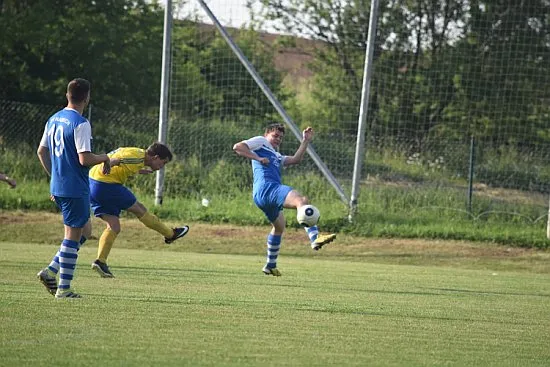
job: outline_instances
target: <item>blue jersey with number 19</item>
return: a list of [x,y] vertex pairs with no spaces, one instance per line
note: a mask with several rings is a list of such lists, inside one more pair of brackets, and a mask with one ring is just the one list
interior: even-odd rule
[[88,196],[89,194],[89,181],[88,176],[89,168],[81,165],[79,161],[78,153],[87,152],[91,152],[91,126],[88,120],[81,115],[77,110],[66,108],[52,115],[47,123],[41,140],[40,145],[49,149],[51,164],[51,170],[50,191],[52,195],[60,197],[78,198]]

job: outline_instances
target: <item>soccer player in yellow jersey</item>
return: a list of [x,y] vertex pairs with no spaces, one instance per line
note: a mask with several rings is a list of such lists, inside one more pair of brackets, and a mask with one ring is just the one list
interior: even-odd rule
[[[165,243],[169,244],[185,235],[189,230],[188,226],[178,227],[173,229],[165,225],[153,214],[149,213],[144,205],[138,201],[133,193],[124,185],[129,177],[138,174],[146,174],[160,169],[172,160],[172,153],[166,145],[156,142],[149,146],[146,150],[134,147],[122,147],[108,153],[112,167],[109,174],[103,174],[101,169],[95,167],[91,169],[89,174],[90,182],[90,202],[94,215],[105,221],[107,226],[100,237],[97,259],[92,263],[92,269],[98,272],[101,277],[109,278],[114,277],[107,264],[107,258],[115,240],[121,229],[119,217],[122,210],[126,210],[132,213],[146,226],[165,236]],[[143,169],[147,166],[151,169]]]

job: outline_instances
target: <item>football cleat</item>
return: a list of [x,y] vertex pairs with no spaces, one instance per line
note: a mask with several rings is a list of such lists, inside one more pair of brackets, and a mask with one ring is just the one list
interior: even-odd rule
[[114,276],[110,270],[107,264],[99,260],[95,260],[90,267],[94,270],[102,277],[105,278],[114,278]]
[[264,267],[262,270],[265,275],[281,276],[281,272],[276,268],[270,268]]
[[50,294],[55,295],[58,288],[57,283],[56,277],[50,275],[47,268],[44,269],[42,269],[38,274],[37,272],[37,277],[42,284],[43,284]]
[[316,251],[320,249],[325,245],[331,242],[336,238],[336,234],[327,234],[325,235],[319,235],[315,241],[311,244],[312,249]]
[[184,226],[182,227],[174,228],[174,235],[170,238],[166,238],[165,236],[165,243],[168,244],[169,244],[180,238],[184,236],[188,233],[189,229],[189,227],[188,226]]
[[61,291],[58,289],[55,295],[56,300],[57,299],[68,298],[81,298],[83,297],[79,294],[75,293],[69,289],[62,291]]

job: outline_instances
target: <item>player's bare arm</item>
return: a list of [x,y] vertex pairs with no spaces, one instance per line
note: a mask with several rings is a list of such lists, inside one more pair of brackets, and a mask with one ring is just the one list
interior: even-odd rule
[[51,161],[48,147],[40,146],[39,147],[37,151],[37,154],[43,168],[48,175],[49,176],[51,176]]
[[98,164],[103,163],[103,174],[107,174],[110,173],[111,164],[110,163],[110,159],[107,154],[96,154],[89,152],[81,152],[83,153],[78,153],[79,161],[81,165],[90,167]]
[[243,157],[247,158],[251,160],[255,160],[259,162],[264,165],[270,164],[269,163],[269,159],[265,157],[260,157],[256,154],[250,150],[247,144],[243,142],[239,142],[233,146],[233,149],[236,154]]
[[121,158],[111,158],[110,161],[110,166],[112,167],[119,166],[121,163]]
[[288,156],[284,161],[285,166],[297,164],[302,161],[308,146],[310,142],[313,138],[314,133],[312,127],[307,127],[303,132],[303,138],[301,143],[299,147],[293,156]]
[[0,174],[0,181],[6,182],[12,189],[16,187],[17,183],[16,182],[12,177],[11,179],[8,175],[1,173]]

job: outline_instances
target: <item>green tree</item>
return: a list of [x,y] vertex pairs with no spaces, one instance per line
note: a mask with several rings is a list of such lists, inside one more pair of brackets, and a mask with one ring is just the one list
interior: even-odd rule
[[157,2],[150,3],[143,0],[75,0],[70,2],[59,0],[5,0],[0,3],[0,84],[7,87],[0,90],[0,98],[48,104],[63,104],[66,85],[69,80],[75,77],[83,77],[92,81],[92,101],[103,106],[111,105],[120,110],[142,110],[158,105],[162,41],[163,12]]
[[[224,120],[246,122],[271,119],[275,116],[274,108],[266,102],[266,98],[251,76],[215,28],[187,21],[178,24],[174,29],[174,47],[172,73],[173,80],[181,86],[177,91],[177,101],[185,101],[173,107],[187,120],[216,117]],[[259,33],[253,30],[241,29],[232,29],[230,32],[236,43],[274,94],[283,102],[292,97],[282,87],[282,74],[274,69],[274,49],[261,42]]]
[[456,45],[457,53],[461,59],[461,72],[455,79],[456,97],[449,109],[449,113],[468,116],[468,122],[461,128],[489,142],[500,145],[503,140],[495,141],[505,131],[509,137],[507,142],[527,146],[545,141],[547,144],[550,130],[550,91],[547,87],[550,83],[550,7],[547,2],[539,0],[524,0],[520,2],[503,2],[494,0],[478,1],[471,2],[468,36]]
[[[454,138],[474,132],[480,136],[497,136],[498,129],[507,129],[510,142],[520,136],[509,132],[521,131],[524,140],[532,141],[549,136],[548,87],[550,62],[549,57],[549,39],[550,7],[546,0],[526,0],[515,2],[505,2],[498,0],[411,0],[401,1],[381,0],[380,4],[374,58],[374,66],[368,122],[374,123],[369,130],[372,134],[409,140],[414,145],[421,145],[428,139]],[[315,72],[311,91],[313,107],[309,119],[324,121],[325,128],[335,131],[348,129],[357,120],[364,54],[367,38],[370,1],[314,0],[263,0],[264,8],[262,14],[266,19],[279,20],[280,31],[303,35],[323,42],[323,47],[318,47],[311,67]]]

